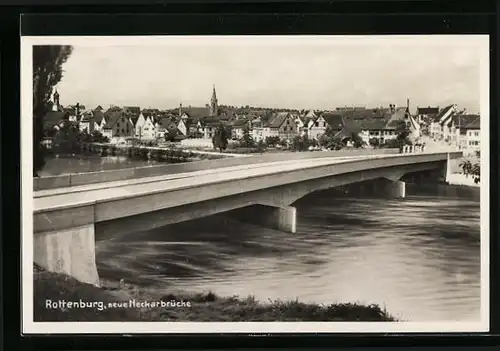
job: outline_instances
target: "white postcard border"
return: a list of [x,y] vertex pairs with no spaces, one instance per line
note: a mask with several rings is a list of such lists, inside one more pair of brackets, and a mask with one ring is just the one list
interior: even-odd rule
[[[490,230],[489,181],[489,94],[489,35],[385,35],[381,36],[139,36],[87,37],[65,36],[21,37],[21,44],[21,181],[21,220],[22,234],[21,238],[22,306],[22,334],[104,334],[159,333],[163,334],[186,333],[367,333],[442,333],[451,332],[464,333],[489,331],[490,298],[489,293],[489,255],[490,249],[489,234]],[[214,44],[241,45],[243,41],[247,45],[257,44],[282,45],[292,44],[308,45],[308,43],[331,45],[337,43],[344,45],[416,45],[420,44],[441,46],[455,44],[476,46],[481,59],[480,73],[481,157],[481,206],[480,210],[481,230],[481,317],[479,322],[456,322],[452,321],[432,322],[220,322],[33,322],[33,218],[32,135],[32,45],[72,45],[76,46],[143,45],[210,45]]]

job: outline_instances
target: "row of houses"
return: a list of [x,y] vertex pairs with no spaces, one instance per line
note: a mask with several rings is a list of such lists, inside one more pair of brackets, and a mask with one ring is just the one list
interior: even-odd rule
[[119,138],[137,138],[141,140],[153,140],[167,137],[182,138],[196,138],[211,139],[221,124],[229,128],[233,139],[241,139],[246,128],[256,142],[272,137],[286,139],[306,135],[312,139],[317,139],[329,128],[338,135],[357,132],[367,144],[372,139],[377,139],[380,144],[397,137],[396,129],[399,121],[405,121],[417,135],[420,128],[408,111],[408,106],[398,108],[394,105],[384,108],[369,109],[363,108],[338,108],[333,111],[317,111],[311,110],[301,113],[284,111],[269,113],[262,111],[251,113],[244,116],[235,116],[228,112],[218,113],[214,89],[211,106],[199,107],[184,107],[180,105],[176,111],[161,111],[157,109],[142,109],[132,106],[119,107],[115,106],[105,111],[101,106],[89,111],[84,111],[84,107],[77,105],[64,108],[59,105],[58,95],[54,95],[54,109],[44,118],[48,128],[57,127],[62,120],[68,120],[78,123],[80,130],[99,131],[110,139]]
[[229,110],[219,109],[214,85],[210,103],[202,107],[183,107],[181,103],[177,109],[162,111],[158,109],[142,109],[136,106],[112,106],[105,111],[101,105],[89,111],[78,104],[66,108],[60,105],[58,92],[53,95],[53,109],[47,114],[44,122],[47,128],[57,128],[64,119],[78,123],[80,130],[99,131],[110,139],[123,138],[136,138],[141,140],[198,138],[211,139],[221,124],[231,130],[231,138],[240,140],[246,128],[256,142],[272,137],[286,139],[306,135],[311,139],[317,139],[329,129],[341,137],[354,133],[358,134],[367,145],[375,139],[377,143],[382,144],[397,137],[397,128],[403,120],[409,128],[413,139],[419,139],[423,127],[428,128],[430,137],[464,149],[479,148],[480,115],[471,115],[459,110],[455,104],[444,108],[434,107],[417,108],[417,113],[413,116],[410,112],[408,99],[406,107],[398,107],[392,104],[387,107],[369,108],[359,107],[353,108],[341,107],[331,111],[286,111],[270,112],[265,110],[251,111],[244,115],[235,115]]
[[456,104],[453,104],[441,109],[437,108],[425,108],[418,111],[418,116],[427,121],[429,135],[432,139],[457,148],[461,150],[480,151],[480,114],[469,114],[464,110],[459,110]]

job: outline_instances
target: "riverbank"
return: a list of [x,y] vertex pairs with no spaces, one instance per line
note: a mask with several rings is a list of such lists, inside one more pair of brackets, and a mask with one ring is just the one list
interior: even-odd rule
[[456,173],[449,175],[447,179],[447,183],[450,185],[465,186],[476,187],[480,187],[480,183],[476,183],[474,182],[474,178],[472,176],[461,173]]
[[[69,276],[45,271],[39,267],[34,266],[34,321],[114,321],[118,322],[129,321],[210,321],[228,322],[245,321],[397,321],[378,305],[340,304],[323,305],[302,303],[298,301],[278,301],[260,302],[252,297],[220,297],[211,292],[201,293],[192,293],[173,290],[169,291],[152,287],[140,287],[136,285],[103,281],[100,288],[79,282]],[[115,303],[146,302],[176,302],[184,305],[180,307],[103,308],[64,308],[52,309],[46,308],[46,300],[57,301],[76,301],[95,302],[104,306]]]

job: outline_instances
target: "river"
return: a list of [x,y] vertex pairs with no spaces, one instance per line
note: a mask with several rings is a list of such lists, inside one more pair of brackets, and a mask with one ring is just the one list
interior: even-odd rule
[[314,303],[354,302],[379,304],[394,316],[406,321],[472,321],[480,319],[480,300],[479,189],[437,185],[408,185],[406,200],[390,200],[371,198],[351,198],[334,191],[324,191],[306,196],[295,204],[298,210],[298,233],[290,234],[232,221],[219,215],[111,240],[97,241],[97,257],[99,273],[102,278],[118,280],[123,278],[126,282],[168,290],[211,291],[224,296],[238,295],[244,297],[251,295],[262,301],[293,299]]
[[132,159],[125,156],[110,156],[102,157],[99,155],[81,155],[75,156],[67,155],[69,156],[51,157],[47,157],[45,167],[38,173],[42,177],[52,176],[70,173],[92,172],[96,171],[109,170],[128,168],[145,166],[158,164],[158,162],[151,160]]

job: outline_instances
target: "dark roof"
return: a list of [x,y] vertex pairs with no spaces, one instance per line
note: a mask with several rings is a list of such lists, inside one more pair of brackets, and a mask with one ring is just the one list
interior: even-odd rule
[[121,110],[122,111],[111,112],[113,113],[106,114],[106,125],[102,128],[105,129],[111,129],[118,121],[121,117],[123,117],[130,118],[125,111]]
[[428,106],[430,107],[417,107],[417,114],[422,115],[435,115],[439,113],[439,107],[432,107]]
[[331,128],[336,129],[343,129],[344,125],[344,120],[341,114],[330,113],[326,113],[321,116]]
[[43,122],[44,126],[44,129],[50,129],[57,125],[63,120],[67,119],[68,116],[66,112],[60,111],[49,111],[49,112],[45,114]]
[[141,111],[140,107],[136,106],[124,106],[124,110],[125,109],[131,112],[132,113],[139,115]]
[[243,119],[237,119],[239,120],[235,120],[230,123],[231,126],[237,128],[241,128],[248,124],[248,121],[247,121]]
[[160,126],[166,129],[177,129],[177,123],[169,118],[160,118],[155,122]]
[[95,122],[99,124],[101,123],[104,117],[104,113],[100,110],[97,110],[97,109],[93,111],[93,114]]
[[[378,118],[377,119],[357,120],[355,122],[358,128],[362,130],[381,130],[386,129],[387,124],[389,121],[389,119],[385,118],[384,119]],[[388,128],[391,129],[393,128]]]
[[469,123],[465,124],[463,128],[466,129],[480,129],[480,116],[478,115],[464,115],[462,116],[466,118],[465,122],[463,118],[460,123],[467,122]]
[[208,107],[182,107],[181,111],[183,115],[185,112],[189,117],[198,118],[208,117],[210,114],[210,108]]
[[279,112],[275,114],[274,115],[271,119],[268,124],[269,127],[274,128],[279,128],[284,122],[287,118],[288,118],[289,114],[288,112]]
[[216,117],[205,117],[200,120],[202,126],[215,126],[220,124],[221,123],[219,119]]

